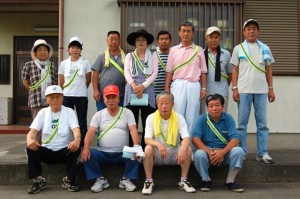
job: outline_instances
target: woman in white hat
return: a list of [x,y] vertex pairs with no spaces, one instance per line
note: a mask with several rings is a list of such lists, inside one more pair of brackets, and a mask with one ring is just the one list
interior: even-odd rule
[[53,85],[58,85],[58,77],[57,72],[58,70],[54,63],[49,60],[53,54],[53,50],[51,46],[46,41],[42,39],[37,39],[32,48],[31,53],[32,61],[25,63],[22,72],[22,76],[23,84],[28,91],[28,105],[31,109],[32,118],[34,119],[39,111],[44,107],[48,105],[46,101],[45,95],[45,91],[48,86]]
[[[141,115],[143,130],[141,141],[141,145],[144,149],[145,145],[144,141],[145,129],[145,123],[147,116],[154,112],[156,109],[155,95],[154,88],[154,82],[157,76],[158,72],[158,59],[155,53],[153,55],[147,46],[153,43],[154,39],[153,35],[149,33],[146,30],[142,29],[135,32],[130,33],[127,37],[127,42],[131,45],[136,47],[135,51],[127,54],[125,58],[124,69],[125,78],[127,82],[125,89],[124,105],[133,112],[137,125],[139,118],[139,113],[141,110]],[[148,95],[147,99],[142,101],[146,101],[146,104],[142,105],[135,104],[136,100],[132,100],[131,98],[140,99],[144,96]]]
[[64,98],[63,105],[70,108],[75,109],[76,107],[76,111],[79,123],[81,135],[81,146],[83,146],[83,142],[87,131],[87,121],[88,99],[88,88],[90,84],[91,80],[91,67],[90,62],[86,59],[82,58],[81,54],[83,43],[79,37],[75,36],[70,39],[68,47],[69,58],[66,59],[61,62],[58,73],[59,77],[59,83],[63,90]]

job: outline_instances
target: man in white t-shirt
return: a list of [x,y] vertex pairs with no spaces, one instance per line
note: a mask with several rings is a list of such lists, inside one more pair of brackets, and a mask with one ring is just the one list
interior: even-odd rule
[[[107,108],[103,109],[95,114],[92,119],[84,141],[84,145],[81,157],[84,162],[84,164],[87,180],[95,180],[95,184],[91,187],[91,191],[95,193],[100,192],[104,189],[109,187],[109,184],[107,180],[104,176],[101,169],[105,165],[110,165],[114,164],[119,165],[123,165],[125,169],[123,176],[120,180],[119,187],[128,191],[136,191],[136,186],[130,181],[138,179],[139,161],[122,157],[123,146],[129,146],[129,132],[135,147],[139,147],[139,138],[134,116],[130,110],[124,107],[119,107],[119,102],[120,98],[119,93],[119,88],[115,85],[109,85],[104,88],[103,94],[104,98],[104,102]],[[91,143],[97,130],[101,133],[97,138],[99,142],[98,149],[90,149]]]
[[[197,192],[190,184],[187,179],[188,174],[191,162],[191,157],[192,151],[190,145],[190,138],[185,120],[182,115],[179,114],[172,110],[174,105],[174,96],[169,92],[163,92],[158,94],[156,98],[158,110],[154,113],[149,115],[146,120],[145,139],[146,146],[145,151],[145,156],[143,161],[146,178],[142,192],[143,195],[151,195],[154,187],[152,176],[153,166],[156,165],[181,165],[181,179],[178,184],[178,188],[190,193]],[[182,139],[180,144],[180,138]]]
[[252,103],[254,108],[254,113],[256,121],[257,131],[257,153],[256,160],[268,164],[272,164],[273,160],[268,153],[268,138],[269,130],[267,126],[267,121],[266,117],[267,111],[267,101],[271,102],[275,102],[275,95],[273,89],[273,84],[271,64],[273,64],[274,60],[270,48],[265,44],[258,40],[259,32],[259,23],[253,19],[248,19],[243,26],[243,32],[245,39],[245,41],[234,48],[232,55],[231,62],[233,66],[232,71],[232,81],[233,99],[238,105],[238,133],[240,136],[240,145],[244,150],[246,154],[248,153],[247,140],[247,129]]
[[[80,145],[81,136],[77,118],[74,111],[70,108],[62,106],[63,100],[63,92],[60,86],[56,85],[48,86],[45,92],[47,102],[50,106],[41,110],[40,110],[31,125],[30,130],[27,136],[27,146],[26,150],[28,159],[28,174],[30,179],[33,179],[33,185],[28,191],[29,194],[34,194],[40,192],[41,189],[45,188],[46,180],[42,176],[41,162],[50,163],[65,163],[67,166],[67,176],[63,178],[62,187],[67,189],[72,192],[79,191],[79,188],[76,182],[77,160],[80,153],[79,149]],[[39,131],[41,131],[42,139],[42,144],[40,145],[36,138]]]

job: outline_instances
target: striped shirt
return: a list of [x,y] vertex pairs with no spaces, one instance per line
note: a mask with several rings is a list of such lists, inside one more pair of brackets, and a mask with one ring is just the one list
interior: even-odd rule
[[[158,73],[157,77],[155,81],[155,95],[157,95],[162,92],[164,91],[165,81],[166,77],[166,73],[165,68],[162,67],[159,61],[158,62]],[[164,67],[166,67],[169,53],[160,53],[159,55],[160,59],[165,65]],[[159,60],[159,57],[158,59]]]

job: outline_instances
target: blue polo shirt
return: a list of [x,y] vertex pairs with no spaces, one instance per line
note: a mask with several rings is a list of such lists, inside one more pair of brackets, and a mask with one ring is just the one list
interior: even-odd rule
[[[202,142],[207,146],[211,148],[223,148],[227,145],[221,141],[210,128],[208,124],[207,125],[207,120],[206,113],[204,113],[197,119],[194,130],[192,136],[201,139]],[[223,137],[229,141],[232,139],[239,139],[239,137],[236,128],[235,122],[232,116],[227,113],[223,112],[220,117],[220,118],[216,123],[212,120],[210,115],[208,115],[209,118],[212,123],[215,127],[221,134]]]

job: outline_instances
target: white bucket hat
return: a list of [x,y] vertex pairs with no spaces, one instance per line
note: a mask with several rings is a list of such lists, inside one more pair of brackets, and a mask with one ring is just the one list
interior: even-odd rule
[[35,41],[31,51],[31,56],[34,61],[36,57],[34,50],[35,51],[40,45],[44,45],[44,46],[48,47],[49,51],[48,59],[50,59],[52,57],[53,51],[52,46],[48,44],[45,40],[41,39],[39,39]]

